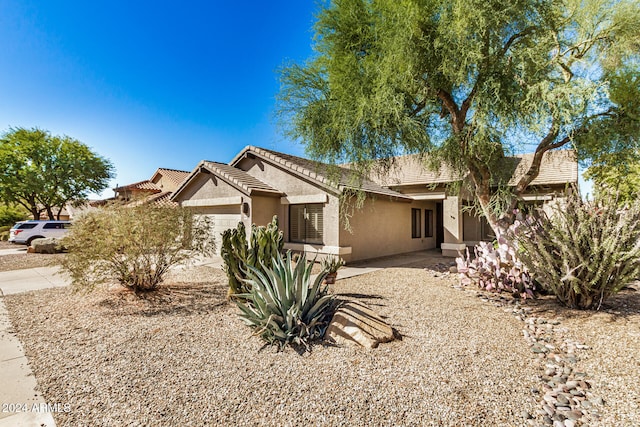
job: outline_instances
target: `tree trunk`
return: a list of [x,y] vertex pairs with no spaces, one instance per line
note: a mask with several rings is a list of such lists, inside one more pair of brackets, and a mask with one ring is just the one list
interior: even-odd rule
[[48,217],[49,220],[53,220],[55,219],[55,215],[53,213],[51,206],[46,206],[46,209]]
[[[496,212],[491,203],[492,196],[491,181],[491,175],[488,169],[484,169],[476,165],[471,165],[470,172],[474,192],[484,216],[497,237],[503,235],[513,223],[516,217],[515,210],[518,204],[519,196],[526,188],[520,189],[516,188],[506,208],[503,212]],[[537,177],[537,170],[533,173]]]

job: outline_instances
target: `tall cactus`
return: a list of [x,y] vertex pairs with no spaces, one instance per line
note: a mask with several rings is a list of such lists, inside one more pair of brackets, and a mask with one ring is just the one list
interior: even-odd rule
[[225,263],[224,270],[228,276],[229,284],[228,297],[232,297],[238,294],[244,294],[250,291],[246,282],[247,277],[248,265],[262,271],[264,266],[271,267],[272,261],[283,249],[284,244],[282,232],[278,228],[278,219],[276,215],[266,227],[253,224],[250,239],[250,247],[247,243],[246,230],[244,225],[241,221],[236,229],[229,229],[223,232],[221,254]]

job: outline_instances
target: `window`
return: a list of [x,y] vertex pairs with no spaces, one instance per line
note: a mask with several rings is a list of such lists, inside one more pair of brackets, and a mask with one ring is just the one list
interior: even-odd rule
[[43,227],[45,229],[63,229],[70,228],[70,224],[68,223],[45,223]]
[[411,212],[412,234],[412,238],[420,238],[421,236],[421,210],[419,209],[412,208]]
[[32,229],[36,227],[37,223],[23,223],[17,228],[20,229]]
[[298,205],[290,205],[289,210],[289,234],[291,242],[318,244],[323,244],[323,204],[302,204]]
[[433,210],[425,210],[425,237],[433,237]]

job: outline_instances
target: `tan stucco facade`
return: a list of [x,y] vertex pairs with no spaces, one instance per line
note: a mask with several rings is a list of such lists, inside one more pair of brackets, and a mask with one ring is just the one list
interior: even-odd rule
[[[384,199],[368,197],[361,208],[353,211],[353,216],[349,219],[350,230],[340,227],[339,232],[341,246],[351,247],[351,254],[346,261],[355,261],[390,255],[436,248],[436,237],[435,224],[431,224],[432,237],[425,237],[425,211],[429,209],[432,213],[432,219],[435,223],[435,202],[401,202]],[[412,237],[412,209],[420,209],[420,237]]]
[[[361,208],[350,211],[349,226],[345,227],[340,214],[340,195],[345,187],[325,179],[312,161],[254,147],[246,147],[229,165],[203,161],[174,194],[172,200],[195,209],[198,214],[212,216],[218,234],[242,221],[248,229],[253,224],[266,226],[277,214],[287,249],[306,252],[312,258],[316,256],[339,255],[348,262],[422,250],[440,248],[444,256],[458,256],[466,247],[488,237],[488,224],[463,208],[474,195],[463,193],[451,194],[446,182],[424,183],[407,174],[411,181],[385,186],[368,181],[365,191],[366,197]],[[564,185],[532,188],[524,197],[531,202],[545,203],[563,196]],[[313,239],[308,239],[308,231],[301,235],[299,225],[292,225],[294,221],[303,222],[309,227],[308,215],[314,215]],[[322,234],[317,235],[320,219],[322,223]],[[298,232],[294,237],[291,228]]]

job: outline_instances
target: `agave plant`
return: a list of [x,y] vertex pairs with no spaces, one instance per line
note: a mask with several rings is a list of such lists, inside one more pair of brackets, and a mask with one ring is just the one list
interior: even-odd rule
[[323,270],[311,284],[312,263],[307,263],[304,254],[294,266],[289,251],[284,258],[279,253],[272,259],[272,269],[265,266],[261,269],[248,265],[247,280],[250,291],[235,301],[241,311],[240,318],[254,330],[254,334],[260,336],[269,343],[282,346],[293,343],[307,346],[309,341],[322,337],[330,319],[334,298],[322,284],[327,272]]
[[332,256],[328,256],[321,261],[321,266],[322,270],[326,270],[329,273],[336,273],[341,267],[345,265],[345,261],[340,257]]

